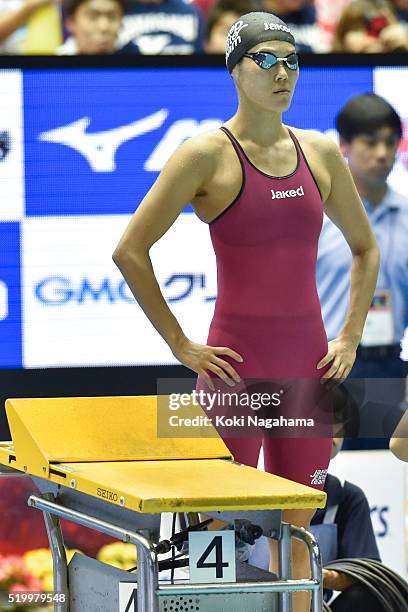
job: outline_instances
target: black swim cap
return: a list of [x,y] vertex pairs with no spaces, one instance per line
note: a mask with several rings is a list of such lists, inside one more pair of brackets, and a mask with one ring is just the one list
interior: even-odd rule
[[262,42],[270,40],[277,40],[289,42],[295,46],[295,40],[288,26],[279,18],[273,14],[259,11],[260,12],[252,12],[242,15],[230,28],[227,39],[226,56],[226,64],[227,68],[230,73],[246,52],[252,47]]

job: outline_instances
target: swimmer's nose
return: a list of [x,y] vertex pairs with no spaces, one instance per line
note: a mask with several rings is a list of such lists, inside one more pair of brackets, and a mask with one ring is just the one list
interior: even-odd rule
[[288,75],[285,67],[283,63],[284,62],[278,61],[276,68],[276,71],[275,78],[279,78],[281,79],[286,80],[288,79]]

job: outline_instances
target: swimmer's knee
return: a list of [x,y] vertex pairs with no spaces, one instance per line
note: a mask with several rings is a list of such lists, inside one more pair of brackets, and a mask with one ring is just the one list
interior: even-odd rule
[[288,509],[283,511],[282,516],[282,521],[286,522],[295,526],[307,528],[309,527],[312,519],[317,509]]

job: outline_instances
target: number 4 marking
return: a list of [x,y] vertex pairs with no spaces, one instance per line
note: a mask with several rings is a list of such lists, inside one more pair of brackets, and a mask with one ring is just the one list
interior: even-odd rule
[[129,600],[125,609],[125,612],[133,612],[131,611],[138,609],[136,608],[137,604],[137,589],[133,589],[132,594]]
[[[216,568],[216,578],[223,578],[223,567],[229,567],[229,563],[222,561],[222,536],[215,536],[201,556],[197,561],[197,568]],[[211,562],[205,563],[205,561],[208,557],[214,548],[215,548],[216,559],[215,562]]]

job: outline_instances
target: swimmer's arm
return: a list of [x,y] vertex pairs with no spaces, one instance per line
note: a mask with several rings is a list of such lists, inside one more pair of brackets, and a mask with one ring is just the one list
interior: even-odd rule
[[326,214],[338,227],[342,232],[349,245],[353,255],[351,273],[350,301],[345,323],[340,336],[353,342],[356,347],[360,342],[366,318],[376,286],[379,267],[380,255],[377,243],[362,202],[347,164],[338,146],[329,138],[322,135],[320,150],[331,179],[330,191],[324,205]]
[[[167,162],[155,182],[134,213],[112,256],[113,260],[120,270],[140,306],[153,325],[174,352],[186,338],[178,322],[165,301],[154,273],[149,253],[152,245],[160,239],[175,221],[183,209],[190,203],[207,179],[215,170],[214,158],[208,146],[203,146],[202,136],[184,142],[173,154]],[[189,253],[185,253],[187,260]]]
[[[403,461],[408,462],[408,411],[407,409],[397,426],[391,438],[389,447],[393,454],[398,458]],[[406,382],[407,386],[407,396],[408,394],[408,378]]]

